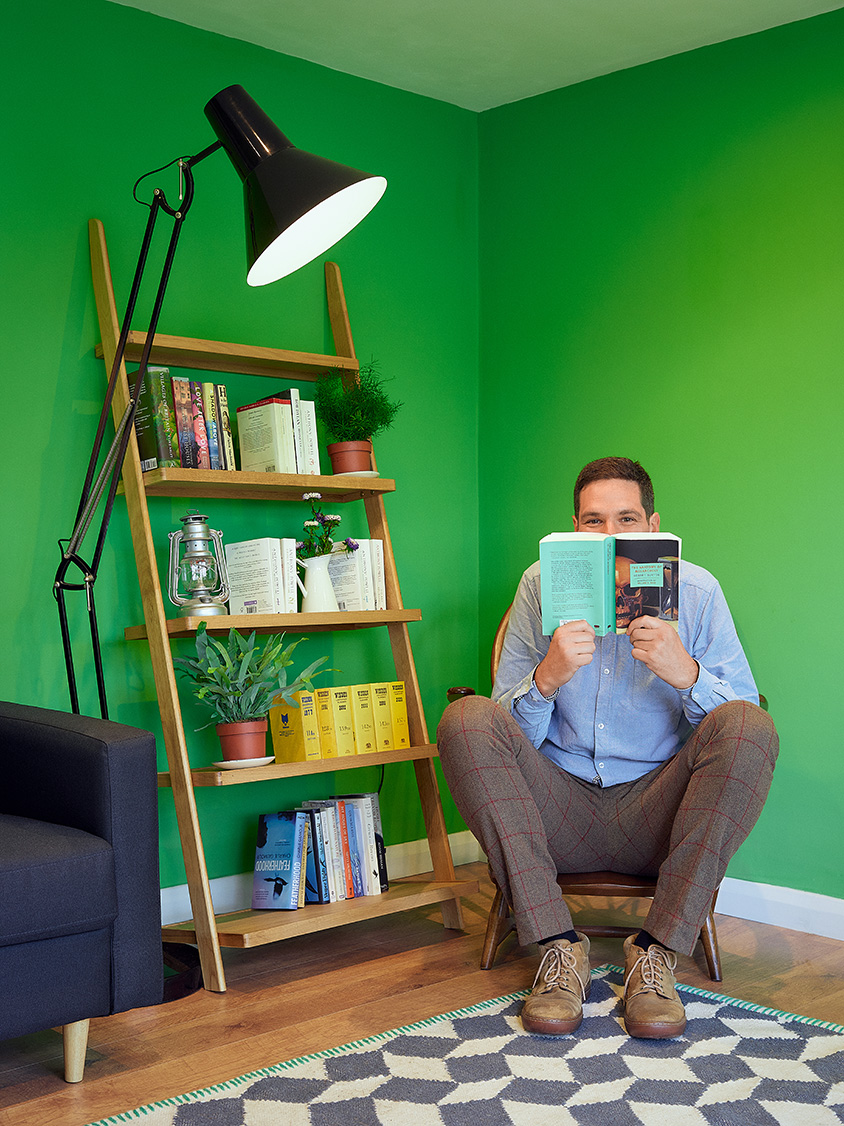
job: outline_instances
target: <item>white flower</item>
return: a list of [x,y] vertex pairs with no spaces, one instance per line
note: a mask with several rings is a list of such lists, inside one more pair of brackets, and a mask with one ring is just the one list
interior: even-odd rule
[[337,523],[341,522],[341,516],[336,514],[324,514],[324,521],[329,522]]
[[317,492],[311,492],[303,494],[302,500],[321,500],[321,493]]
[[319,528],[320,526],[319,522],[315,520],[305,520],[302,525],[306,528],[310,527]]

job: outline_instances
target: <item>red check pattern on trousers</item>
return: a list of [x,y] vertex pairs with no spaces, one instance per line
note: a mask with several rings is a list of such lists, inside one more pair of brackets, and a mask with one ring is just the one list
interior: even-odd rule
[[729,861],[755,824],[768,792],[778,751],[778,736],[768,714],[745,700],[725,703],[706,716],[681,749],[669,760],[637,780],[602,789],[567,773],[533,747],[509,712],[485,697],[470,696],[447,707],[438,730],[438,745],[445,777],[462,816],[483,847],[498,885],[512,908],[521,945],[572,929],[572,917],[555,881],[557,873],[609,870],[624,874],[658,876],[656,893],[643,927],[662,943],[681,954],[691,953]]

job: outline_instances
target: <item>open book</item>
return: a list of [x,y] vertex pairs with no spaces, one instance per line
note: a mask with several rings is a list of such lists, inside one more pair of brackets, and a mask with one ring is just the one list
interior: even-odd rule
[[566,532],[552,533],[540,540],[540,572],[542,623],[543,634],[551,635],[564,622],[586,619],[600,637],[610,632],[624,633],[632,620],[647,615],[662,618],[677,628],[679,613],[679,568],[681,541],[679,537],[659,531],[607,535],[596,533]]

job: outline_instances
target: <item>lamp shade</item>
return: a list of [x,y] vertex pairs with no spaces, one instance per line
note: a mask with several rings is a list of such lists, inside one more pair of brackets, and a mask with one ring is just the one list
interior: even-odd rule
[[258,287],[288,275],[329,249],[355,226],[375,206],[386,188],[386,180],[298,149],[286,137],[240,85],[233,85],[220,92],[205,105],[205,114],[243,182],[247,242],[248,284]]

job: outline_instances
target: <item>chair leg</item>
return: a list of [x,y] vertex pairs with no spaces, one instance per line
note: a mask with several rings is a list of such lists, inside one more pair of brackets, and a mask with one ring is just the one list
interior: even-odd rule
[[496,887],[495,894],[488,918],[480,964],[480,968],[485,970],[490,969],[494,961],[497,949],[506,936],[515,928],[509,906],[500,889]]
[[710,979],[719,983],[722,979],[721,961],[714,916],[714,899],[713,906],[705,921],[700,934],[709,973]]
[[65,1080],[70,1083],[76,1083],[82,1080],[84,1071],[90,1022],[86,1019],[63,1026],[63,1040],[65,1075]]

